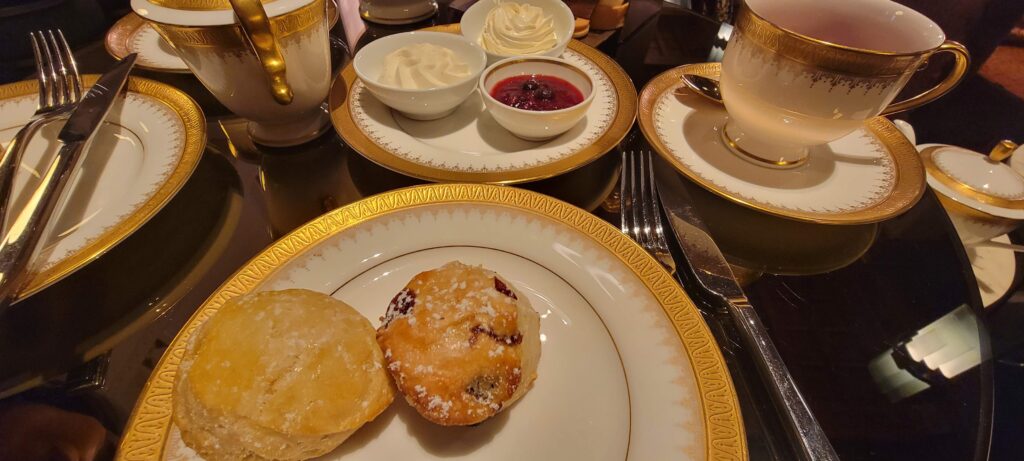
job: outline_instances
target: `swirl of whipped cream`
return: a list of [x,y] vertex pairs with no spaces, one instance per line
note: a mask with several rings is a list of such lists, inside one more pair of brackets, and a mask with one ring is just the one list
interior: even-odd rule
[[511,2],[501,2],[488,13],[480,40],[480,44],[484,49],[493,53],[505,55],[525,55],[541,53],[554,47],[557,43],[552,16],[545,14],[542,8],[530,4]]
[[445,86],[466,78],[471,75],[469,65],[460,59],[451,49],[428,43],[422,43],[405,46],[385,55],[383,69],[378,80],[381,84],[399,87],[405,89],[424,89]]

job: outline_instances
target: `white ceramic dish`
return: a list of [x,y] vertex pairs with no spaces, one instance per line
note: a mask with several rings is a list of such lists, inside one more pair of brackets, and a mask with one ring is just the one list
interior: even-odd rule
[[536,383],[520,401],[494,418],[474,427],[439,427],[422,419],[402,398],[322,460],[460,459],[465,460],[671,460],[747,459],[746,446],[736,397],[720,351],[694,305],[667,272],[641,248],[609,224],[577,208],[539,194],[508,187],[458,184],[421,186],[389,192],[349,205],[310,222],[265,250],[231,278],[198,311],[173,341],[151,376],[126,427],[117,460],[199,460],[181,441],[171,419],[171,386],[184,345],[196,328],[213,314],[225,299],[251,291],[305,288],[328,293],[352,305],[376,325],[391,298],[413,275],[455,259],[494,269],[524,293],[541,316],[542,351]]
[[[111,248],[142,225],[168,202],[186,181],[198,163],[205,145],[205,120],[199,108],[187,95],[168,85],[134,77],[128,83],[128,93],[124,100],[116,102],[84,154],[81,165],[68,184],[65,201],[59,205],[52,221],[52,229],[41,239],[41,248],[30,263],[35,275],[21,296],[30,295],[79,269]],[[29,195],[38,184],[38,173],[51,162],[60,145],[56,138],[62,123],[46,125],[29,143],[17,173],[12,194],[12,212],[24,207]],[[34,80],[0,86],[0,142],[6,144],[29,119],[37,107],[38,87]],[[84,83],[88,86],[95,82],[97,76],[84,76]]]
[[[539,7],[552,16],[556,41],[555,46],[539,55],[553,57],[558,57],[562,55],[572,38],[575,22],[572,12],[562,0],[480,0],[472,5],[464,14],[460,22],[462,34],[472,43],[479,45],[481,36],[483,32],[487,16],[500,2],[515,1],[525,3]],[[489,65],[503,59],[515,56],[495,53],[485,50]]]
[[[636,91],[624,70],[605,54],[574,39],[562,57],[587,72],[594,84],[594,99],[581,123],[556,138],[541,142],[523,140],[500,126],[485,108],[482,99],[474,93],[449,116],[433,121],[413,120],[390,109],[367,91],[367,87],[356,75],[351,65],[344,68],[332,87],[329,105],[335,129],[347,144],[369,160],[405,175],[433,181],[456,182],[518,183],[551,177],[580,167],[598,158],[616,146],[632,126],[636,111]],[[458,34],[458,25],[448,25],[431,29]]]
[[[492,117],[501,125],[520,138],[535,141],[546,140],[560,135],[571,129],[582,120],[594,99],[594,83],[586,71],[564,59],[547,57],[521,57],[502,60],[489,67],[481,74],[478,87],[486,107]],[[492,97],[491,93],[496,84],[508,78],[521,75],[547,75],[563,79],[577,88],[584,96],[584,100],[573,106],[558,110],[546,111],[534,111],[515,108],[500,102]]]
[[[384,104],[415,120],[433,120],[449,115],[472,94],[479,76],[486,66],[486,57],[482,49],[458,35],[431,31],[416,31],[392,35],[376,40],[365,46],[356,54],[352,65],[355,72],[366,89]],[[428,43],[447,48],[470,67],[470,75],[462,79],[445,86],[422,89],[406,89],[379,83],[379,77],[383,69],[385,56],[403,47],[418,43]]]
[[789,169],[774,169],[757,165],[735,154],[723,143],[719,131],[728,117],[724,107],[690,91],[681,81],[682,73],[696,73],[713,79],[720,68],[718,62],[683,66],[665,72],[651,80],[641,93],[639,121],[644,134],[658,153],[683,174],[703,187],[725,198],[745,206],[781,217],[825,224],[861,224],[885,220],[906,211],[920,199],[925,187],[924,170],[921,159],[914,147],[892,123],[881,117],[874,118],[848,136],[815,148],[803,166]]

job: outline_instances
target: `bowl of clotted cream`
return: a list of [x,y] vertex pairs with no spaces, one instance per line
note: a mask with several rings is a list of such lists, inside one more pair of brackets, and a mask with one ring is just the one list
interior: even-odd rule
[[564,51],[572,37],[574,26],[574,18],[572,12],[562,0],[479,0],[466,11],[460,22],[461,32],[469,41],[480,46],[487,53],[488,65],[506,58],[517,56],[540,56],[559,57]]
[[356,55],[353,61],[354,70],[369,92],[386,105],[410,118],[420,120],[433,120],[450,114],[474,92],[479,76],[486,66],[487,58],[483,50],[460,35],[436,32],[416,31],[391,35],[376,40],[363,47]]

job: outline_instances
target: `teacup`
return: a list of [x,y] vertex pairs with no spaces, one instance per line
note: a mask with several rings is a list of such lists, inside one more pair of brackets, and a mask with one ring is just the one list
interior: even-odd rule
[[[961,44],[947,40],[938,25],[920,13],[889,0],[747,0],[740,9],[722,63],[721,92],[730,120],[719,130],[724,142],[740,156],[760,165],[779,168],[799,166],[807,159],[809,147],[825,144],[845,136],[862,126],[864,121],[876,116],[911,109],[938,98],[953,88],[963,77],[969,64],[969,53]],[[956,60],[950,74],[936,86],[907,100],[891,103],[919,67],[937,52],[951,52]]]
[[133,10],[151,23],[184,61],[192,72],[221,103],[236,114],[249,120],[249,133],[257,143],[272,146],[289,146],[303,143],[323,134],[330,120],[321,106],[330,87],[330,57],[326,0],[278,0],[264,5],[258,0],[131,0]]

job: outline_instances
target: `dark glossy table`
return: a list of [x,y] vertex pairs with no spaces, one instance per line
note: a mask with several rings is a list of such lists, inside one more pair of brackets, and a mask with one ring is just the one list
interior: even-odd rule
[[[745,283],[749,295],[814,412],[843,460],[931,459],[944,460],[987,459],[992,431],[993,385],[990,336],[971,268],[946,216],[930,190],[908,213],[884,223],[849,227],[802,224],[759,215],[690,185],[690,189],[714,236]],[[367,196],[420,182],[380,168],[350,149],[332,132],[300,148],[272,149],[255,146],[244,135],[244,122],[226,112],[192,76],[138,71],[138,75],[163,81],[185,90],[201,104],[208,120],[208,147],[195,173],[178,195],[154,219],[103,257],[0,317],[0,389],[6,397],[0,409],[27,402],[40,402],[96,417],[108,431],[107,446],[99,458],[108,457],[146,379],[169,342],[192,313],[218,285],[257,252],[288,231],[329,210]],[[634,0],[625,28],[617,32],[593,34],[585,40],[616,58],[632,77],[638,89],[659,72],[681,63],[706,61],[716,42],[720,24],[675,5],[654,0]],[[745,349],[735,343],[730,324],[706,317],[724,349],[740,398],[752,459],[796,459]],[[620,156],[612,152],[588,166],[556,178],[520,186],[562,198],[617,223],[615,190]],[[956,316],[961,333],[972,339],[978,358],[951,378],[931,370],[904,352],[919,330]],[[459,9],[444,7],[433,20],[407,27],[366,26],[356,18],[345,19],[332,30],[335,69],[340,69],[357,48],[375,38],[409,29],[458,21]],[[869,372],[869,363],[889,357],[925,388],[897,397],[898,391],[884,392]],[[103,50],[101,37],[92,37],[76,49],[84,72],[101,72],[114,61]],[[104,2],[109,23],[126,12],[124,3]],[[713,310],[691,288],[695,301],[709,312]],[[683,286],[694,288],[682,270]]]

